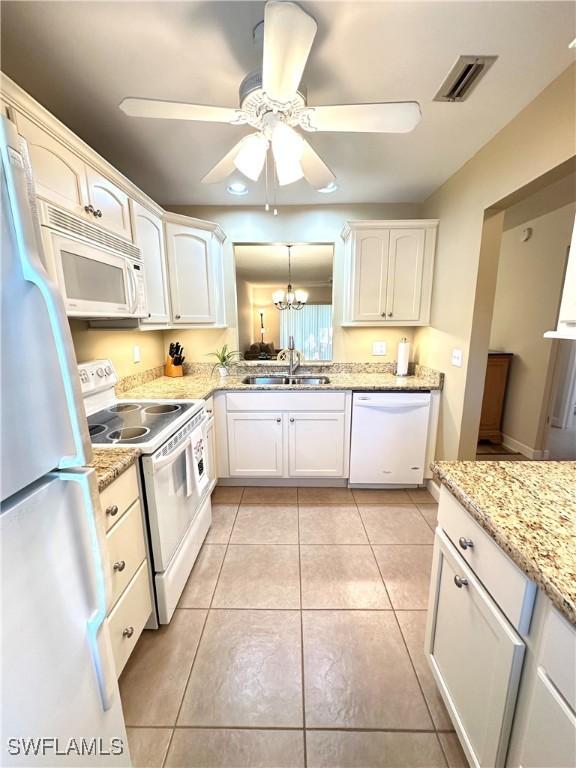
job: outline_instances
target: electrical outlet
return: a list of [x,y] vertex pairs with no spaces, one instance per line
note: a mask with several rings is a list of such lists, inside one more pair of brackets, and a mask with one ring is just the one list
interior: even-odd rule
[[463,353],[462,349],[454,348],[451,354],[451,364],[456,367],[461,367],[463,360]]
[[379,341],[377,342],[373,342],[372,349],[372,355],[377,356],[387,355],[387,343],[383,341]]
[[140,346],[138,345],[134,345],[133,348],[133,362],[138,364],[141,360]]

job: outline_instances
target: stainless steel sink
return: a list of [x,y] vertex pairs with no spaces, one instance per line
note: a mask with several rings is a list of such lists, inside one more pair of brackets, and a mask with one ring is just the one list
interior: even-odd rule
[[244,377],[243,384],[262,385],[321,385],[330,383],[330,379],[325,376],[314,376],[302,375],[298,376],[276,375],[257,375]]

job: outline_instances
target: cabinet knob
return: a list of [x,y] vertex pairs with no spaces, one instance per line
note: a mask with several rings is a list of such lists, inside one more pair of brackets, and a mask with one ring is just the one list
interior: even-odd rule
[[462,537],[460,537],[459,540],[459,545],[463,550],[472,549],[474,546],[473,540]]
[[383,312],[381,314],[382,317],[384,317],[387,315],[385,314],[387,313]]
[[98,218],[101,218],[103,214],[102,215],[102,211],[99,209],[93,211],[94,216]]
[[393,313],[392,312],[388,312],[388,317],[392,317],[393,315]]
[[180,314],[176,314],[175,317],[176,319],[180,319],[181,317],[181,315]]
[[127,638],[131,638],[134,633],[134,627],[130,626],[127,626],[123,631],[122,635]]
[[125,568],[126,564],[124,560],[121,560],[114,563],[113,568],[114,571],[122,572]]
[[281,418],[277,418],[276,421],[277,423],[281,423]]
[[454,577],[454,581],[455,585],[459,588],[461,588],[464,586],[468,586],[468,580],[464,577],[458,576],[460,575],[455,575]]
[[88,213],[94,214],[95,212],[95,211],[94,207],[90,204],[86,205],[84,207],[85,212]]
[[292,423],[295,421],[294,417],[291,417],[290,420],[291,424]]
[[111,505],[106,508],[106,514],[111,516],[115,516],[118,513],[119,509],[117,505]]

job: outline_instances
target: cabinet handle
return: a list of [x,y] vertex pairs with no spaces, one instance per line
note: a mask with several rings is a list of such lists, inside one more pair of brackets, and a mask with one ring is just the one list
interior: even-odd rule
[[281,423],[281,418],[277,418],[276,421],[277,423]]
[[384,317],[387,315],[385,314],[387,313],[383,312],[381,314],[382,317]]
[[180,319],[181,317],[181,315],[180,314],[176,314],[175,317],[175,319]]
[[388,317],[392,317],[393,315],[392,311],[391,313],[390,311],[388,314]]
[[90,204],[84,206],[84,209],[86,213],[95,214],[95,210],[93,206]]
[[123,631],[122,635],[127,638],[131,638],[134,633],[134,627],[130,626],[127,626]]
[[212,414],[213,410],[212,412],[212,409],[206,409],[206,413],[208,414]]
[[471,539],[467,539],[463,537],[459,537],[459,546],[464,550],[471,549],[474,547],[474,543]]
[[292,423],[296,420],[292,417],[289,419],[291,423]]
[[106,508],[106,514],[112,516],[112,517],[116,515],[118,513],[119,509],[117,505],[111,505]]
[[114,571],[122,572],[125,568],[126,564],[124,560],[121,560],[114,563],[113,568]]
[[98,218],[101,218],[103,214],[102,215],[102,211],[99,209],[93,211],[94,216]]
[[464,577],[458,576],[460,575],[455,575],[454,577],[454,581],[455,585],[459,588],[461,588],[464,586],[468,586],[468,580]]

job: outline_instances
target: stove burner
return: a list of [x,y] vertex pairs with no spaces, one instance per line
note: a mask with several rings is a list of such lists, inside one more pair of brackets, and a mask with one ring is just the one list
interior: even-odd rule
[[150,428],[140,427],[129,427],[115,430],[108,435],[108,440],[113,442],[133,440],[143,437],[150,432]]
[[106,431],[107,427],[105,425],[99,424],[92,424],[94,425],[89,425],[89,434],[91,437],[96,436],[100,434],[102,434],[102,432]]
[[149,406],[144,409],[145,414],[155,414],[153,415],[172,413],[181,409],[181,405],[169,404],[159,404],[157,405]]
[[113,406],[108,409],[109,412],[114,413],[123,413],[132,411],[140,409],[141,407],[140,405],[132,403],[128,403],[124,404],[118,404]]

